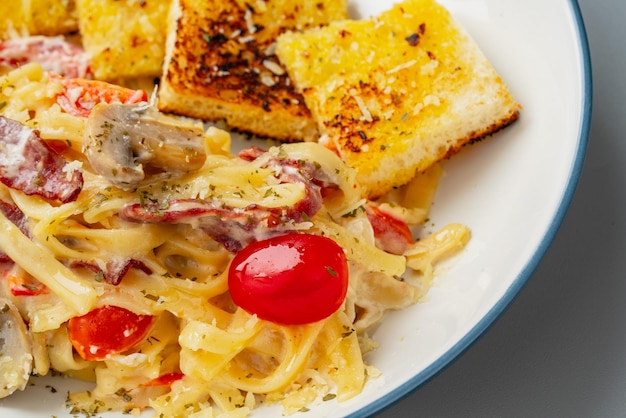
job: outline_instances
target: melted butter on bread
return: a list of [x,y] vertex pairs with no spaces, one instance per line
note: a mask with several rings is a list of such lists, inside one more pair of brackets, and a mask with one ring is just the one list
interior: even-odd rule
[[91,66],[96,79],[124,83],[124,79],[143,77],[155,78],[161,75],[162,65],[165,52],[166,31],[165,23],[170,12],[171,0],[129,0],[123,1],[101,0],[77,0],[79,26],[83,45],[91,60]]
[[78,18],[75,0],[2,0],[0,4],[0,40],[4,40],[33,35],[41,35],[52,36],[69,34],[78,30]]
[[508,125],[517,119],[521,108],[491,64],[473,40],[444,7],[432,0],[407,0],[374,18],[366,20],[334,22],[323,28],[283,34],[277,40],[277,54],[316,120],[321,133],[325,135],[347,164],[355,168],[369,198],[376,198],[403,184],[436,162],[455,154],[464,145],[481,139]]

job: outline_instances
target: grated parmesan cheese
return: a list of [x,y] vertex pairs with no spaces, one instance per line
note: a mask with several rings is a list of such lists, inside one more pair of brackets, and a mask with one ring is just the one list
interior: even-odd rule
[[256,26],[252,18],[252,13],[250,9],[249,8],[245,11],[244,15],[244,19],[247,27],[247,29],[250,34],[254,34],[256,31]]
[[251,42],[255,39],[253,35],[249,35],[247,36],[243,36],[238,39],[239,42],[243,44]]
[[434,73],[434,72],[438,66],[439,62],[436,60],[432,60],[429,62],[421,66],[420,71],[422,75],[426,75]]
[[373,118],[371,113],[365,104],[365,103],[361,97],[357,95],[352,95],[352,96],[355,100],[360,110],[362,115],[360,119],[368,122],[372,122]]
[[280,76],[281,75],[285,74],[285,71],[280,65],[273,61],[269,60],[264,60],[262,63],[264,67],[271,71],[273,73]]
[[113,358],[119,363],[124,365],[131,366],[135,366],[145,362],[148,357],[146,354],[137,352],[138,353],[132,353],[127,355],[111,356]]
[[265,72],[263,72],[260,76],[260,82],[269,87],[276,85],[277,81],[269,74]]
[[388,74],[392,74],[400,71],[404,69],[409,68],[416,64],[418,62],[415,60],[411,60],[407,62],[399,65],[391,69],[386,72]]
[[272,42],[266,49],[265,51],[265,55],[267,56],[271,56],[275,55],[275,52],[277,47],[277,43],[276,42]]
[[267,11],[266,1],[264,0],[256,0],[256,9],[260,12],[262,13]]
[[79,170],[83,167],[83,163],[80,161],[76,160],[66,163],[65,165],[62,169],[62,172],[67,174],[68,178],[70,178],[72,173],[77,170]]
[[439,106],[440,104],[440,100],[438,96],[432,95],[427,95],[423,100],[424,105],[430,105]]

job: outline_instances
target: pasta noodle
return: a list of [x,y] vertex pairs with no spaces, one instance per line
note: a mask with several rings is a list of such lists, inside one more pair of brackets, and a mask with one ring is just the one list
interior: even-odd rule
[[[139,184],[126,190],[113,185],[93,168],[83,152],[87,119],[65,112],[55,100],[64,87],[36,64],[27,64],[0,77],[0,114],[34,129],[44,142],[60,146],[67,170],[80,170],[84,181],[75,200],[63,203],[0,183],[0,200],[14,207],[26,218],[26,231],[0,211],[0,249],[11,261],[0,264],[1,277],[0,295],[13,300],[27,322],[34,342],[35,372],[43,376],[52,370],[94,382],[93,390],[69,395],[68,402],[75,412],[131,411],[152,408],[158,417],[209,416],[219,412],[244,417],[262,402],[281,402],[286,413],[293,413],[328,395],[342,402],[359,394],[368,377],[359,338],[390,309],[401,309],[417,302],[428,290],[437,260],[459,251],[470,237],[468,228],[454,224],[409,246],[403,254],[393,254],[380,248],[364,207],[373,204],[418,227],[427,217],[440,170],[416,178],[413,183],[374,204],[363,199],[353,173],[334,153],[315,143],[277,145],[253,158],[238,158],[230,153],[230,134],[215,127],[201,128],[206,159],[198,169],[187,172],[148,172]],[[284,178],[276,175],[275,161],[296,161],[299,168],[308,164],[334,188],[323,195],[321,206],[314,214],[271,225],[265,217],[252,229],[244,223],[241,229],[257,240],[277,234],[296,232],[327,236],[344,248],[350,272],[346,299],[335,313],[314,323],[286,325],[264,320],[235,305],[229,294],[228,268],[233,256],[231,240],[207,232],[206,220],[191,216],[198,201],[206,205],[202,209],[216,212],[217,223],[230,216],[249,217],[251,223],[262,209],[271,214],[301,205],[311,197],[306,181],[287,181],[296,169],[283,167]],[[68,321],[105,306],[115,306],[153,319],[147,334],[129,349],[95,360],[81,358],[69,332]],[[173,203],[180,205],[183,220],[138,222],[123,215],[130,208],[159,207],[150,214],[158,217],[171,212]],[[398,280],[408,268],[417,282]],[[11,284],[33,291],[17,295]],[[111,271],[122,271],[119,277],[108,277]]]

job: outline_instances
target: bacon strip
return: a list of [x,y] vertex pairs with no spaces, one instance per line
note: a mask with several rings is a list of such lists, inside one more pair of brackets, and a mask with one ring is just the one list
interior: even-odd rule
[[14,120],[0,116],[0,182],[11,188],[21,191],[27,195],[38,195],[47,199],[59,201],[65,203],[75,200],[82,189],[83,179],[81,170],[66,170],[67,161],[52,149],[31,129]]
[[[268,164],[274,168],[276,177],[284,182],[305,184],[305,197],[292,207],[286,208],[268,208],[254,204],[244,208],[235,208],[227,207],[218,201],[209,201],[194,199],[182,199],[169,201],[165,206],[161,201],[145,205],[137,204],[126,206],[119,215],[124,219],[137,222],[158,223],[178,223],[197,224],[204,232],[231,252],[236,253],[254,241],[267,238],[273,235],[286,233],[294,228],[294,224],[305,221],[315,215],[323,205],[323,189],[337,187],[329,181],[325,173],[311,162],[276,158],[270,160]],[[248,161],[258,158],[263,152],[257,148],[251,148],[241,152],[239,156]]]
[[15,205],[6,201],[0,200],[0,212],[1,212],[22,231],[22,233],[32,239],[32,236],[30,230],[28,226],[28,219],[24,213]]
[[261,155],[267,151],[262,148],[257,146],[251,146],[243,149],[238,153],[238,157],[244,160],[249,162],[254,160],[261,156]]
[[124,207],[119,215],[124,219],[137,222],[156,223],[174,223],[198,224],[200,228],[212,238],[221,244],[229,251],[235,253],[256,240],[261,239],[272,233],[266,228],[278,226],[290,220],[298,222],[302,220],[302,213],[278,209],[268,209],[253,205],[243,209],[225,207],[218,202],[190,199],[171,200],[165,210],[159,203],[155,203],[147,205],[135,204]]
[[147,274],[152,274],[152,270],[141,261],[134,259],[128,259],[126,260],[111,260],[106,265],[106,270],[102,270],[96,263],[83,260],[76,260],[69,264],[73,268],[85,268],[92,271],[96,274],[102,274],[102,278],[105,282],[115,286],[119,285],[124,277],[132,267],[140,270]]
[[42,65],[43,69],[69,78],[83,78],[91,76],[88,57],[83,49],[66,41],[61,37],[32,36],[30,37],[8,40],[0,42],[0,65],[16,68],[27,63],[36,62]]
[[[6,201],[0,200],[0,212],[20,229],[22,233],[32,239],[32,236],[28,227],[28,219],[22,211],[15,205]],[[13,261],[4,252],[0,251],[0,262],[4,262]]]
[[[337,189],[338,185],[323,171],[319,165],[310,161],[275,157],[268,160],[264,167],[270,167],[274,169],[276,177],[285,182],[302,182],[311,184],[320,187],[323,195],[325,189]],[[266,151],[257,146],[253,146],[242,149],[237,155],[244,160],[249,161],[253,161],[262,156]]]
[[365,208],[367,217],[373,228],[377,246],[385,251],[393,254],[400,255],[404,253],[414,241],[410,229],[406,223],[390,214],[383,211],[377,207],[372,205],[366,205]]

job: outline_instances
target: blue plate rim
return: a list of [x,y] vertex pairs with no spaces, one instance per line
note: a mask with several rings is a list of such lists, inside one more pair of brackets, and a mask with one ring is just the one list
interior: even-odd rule
[[577,33],[581,57],[582,87],[581,120],[579,126],[577,148],[566,186],[554,216],[540,244],[522,270],[501,298],[473,328],[464,337],[434,362],[421,372],[385,396],[346,416],[346,418],[366,417],[375,415],[398,402],[416,390],[449,366],[474,344],[493,324],[511,304],[531,277],[551,245],[564,219],[572,200],[582,172],[590,133],[593,93],[591,60],[588,41],[584,23],[578,0],[568,0]]

